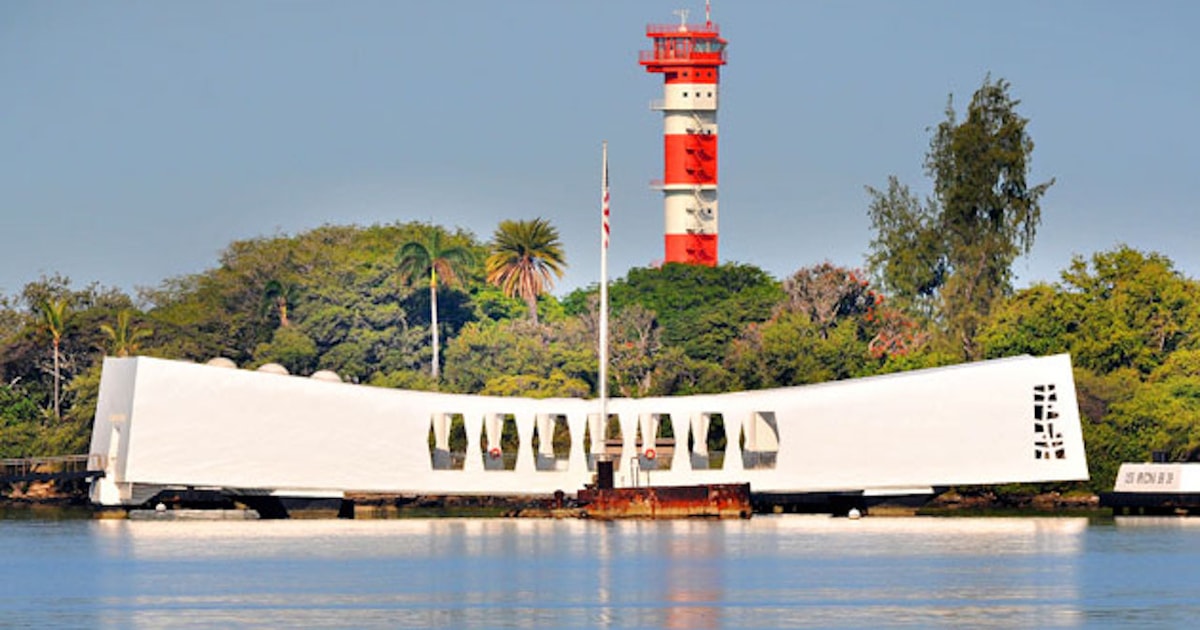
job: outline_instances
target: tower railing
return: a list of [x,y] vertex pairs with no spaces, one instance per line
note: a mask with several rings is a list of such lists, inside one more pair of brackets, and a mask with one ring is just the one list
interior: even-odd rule
[[727,61],[727,51],[723,50],[716,52],[701,52],[693,50],[673,50],[669,55],[666,51],[643,50],[639,52],[639,63],[646,64],[669,64],[673,62],[687,63],[706,62],[716,65],[724,65]]
[[649,24],[645,27],[647,36],[666,35],[672,35],[681,33],[706,34],[710,34],[715,35],[719,34],[719,24],[712,22],[707,23],[693,23],[682,25],[678,23],[664,24]]

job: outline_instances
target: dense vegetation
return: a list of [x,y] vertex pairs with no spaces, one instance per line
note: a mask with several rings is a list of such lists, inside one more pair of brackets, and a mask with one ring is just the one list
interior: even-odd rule
[[[1122,246],[1076,259],[1057,282],[1012,289],[1010,263],[1031,247],[1040,215],[1039,199],[1051,184],[1027,185],[1024,178],[1033,145],[1004,83],[987,80],[974,97],[961,123],[951,107],[936,130],[926,162],[935,197],[922,202],[893,177],[885,191],[871,189],[870,213],[876,233],[868,251],[869,273],[825,262],[777,279],[753,265],[728,263],[713,268],[673,264],[633,270],[612,284],[610,391],[622,396],[671,395],[794,385],[1020,354],[1072,353],[1094,489],[1110,488],[1119,461],[1144,459],[1155,449],[1181,459],[1200,457],[1200,282],[1179,274],[1163,256]],[[596,384],[596,287],[555,297],[547,291],[568,261],[550,221],[501,221],[488,242],[464,230],[418,223],[322,227],[300,234],[233,242],[211,270],[166,281],[135,296],[95,285],[76,288],[66,277],[43,277],[0,299],[0,457],[86,452],[103,357],[136,354],[197,361],[224,356],[247,368],[277,362],[296,375],[331,369],[348,381],[379,386],[524,396],[594,396]]]

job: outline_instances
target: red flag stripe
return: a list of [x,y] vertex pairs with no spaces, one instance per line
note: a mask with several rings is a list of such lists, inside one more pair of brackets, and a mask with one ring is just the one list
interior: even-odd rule
[[610,229],[610,204],[607,157],[605,158],[604,171],[604,183],[602,213],[603,247],[607,249],[609,245]]

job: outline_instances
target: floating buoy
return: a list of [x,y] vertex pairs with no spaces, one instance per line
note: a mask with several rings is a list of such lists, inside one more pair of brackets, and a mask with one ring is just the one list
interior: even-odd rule
[[853,520],[857,520],[861,518],[861,512],[856,508],[851,508],[847,515],[849,519]]
[[652,460],[656,459],[656,453],[655,449],[651,448],[644,451],[644,457],[648,460]]
[[499,459],[502,453],[500,447],[494,447],[489,450],[489,456],[493,459]]

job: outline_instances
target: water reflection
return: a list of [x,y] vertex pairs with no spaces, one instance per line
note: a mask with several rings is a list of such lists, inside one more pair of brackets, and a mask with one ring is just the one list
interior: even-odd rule
[[[628,625],[631,618],[638,624],[667,627],[716,627],[720,619],[722,550],[720,523],[609,523],[491,520],[406,521],[170,522],[96,522],[96,550],[122,567],[120,576],[110,575],[104,598],[114,624],[186,614],[225,622],[235,609],[252,618],[265,613],[301,625],[323,624],[320,613],[294,609],[303,593],[303,607],[350,609],[357,620],[366,622],[361,610],[404,612],[391,620],[418,619],[421,625],[483,625],[521,627],[563,623],[588,626]],[[322,583],[318,593],[304,593],[303,585],[317,579]],[[185,589],[162,589],[167,579],[191,584]],[[139,593],[122,599],[121,590]]]
[[264,625],[275,627],[659,627],[663,628],[940,626],[958,627],[1186,624],[1199,611],[1190,585],[1200,582],[1200,521],[1144,520],[1089,525],[1085,519],[866,518],[860,521],[791,515],[730,522],[695,521],[608,523],[538,520],[456,520],[212,522],[5,522],[0,529],[0,548],[7,560],[0,577],[0,605],[6,623],[23,626],[130,627],[198,627]]
[[672,534],[666,545],[667,569],[664,581],[663,598],[666,603],[664,628],[722,628],[721,602],[724,598],[724,590],[721,580],[720,559],[724,552],[724,527],[717,528],[714,536],[696,535],[695,528],[711,526],[687,521],[677,523],[670,529]]
[[[1025,617],[1042,625],[1071,625],[1078,610],[1057,603],[1078,600],[1078,583],[1069,557],[1079,552],[1087,523],[1082,519],[835,519],[824,517],[781,517],[732,522],[599,523],[575,521],[486,520],[217,522],[211,523],[110,522],[98,524],[97,539],[108,555],[136,560],[126,587],[141,594],[128,600],[113,598],[115,623],[173,619],[181,613],[214,622],[271,620],[306,626],[340,625],[348,614],[355,624],[518,627],[557,626],[701,628],[868,624],[881,619],[935,625],[988,625],[990,620]],[[154,588],[167,577],[190,584],[185,590]]]

